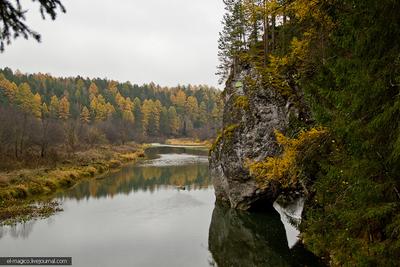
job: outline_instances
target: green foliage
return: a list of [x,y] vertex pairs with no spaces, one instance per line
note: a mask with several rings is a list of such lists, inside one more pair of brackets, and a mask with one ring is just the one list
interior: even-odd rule
[[215,151],[216,147],[220,144],[220,142],[224,140],[228,141],[232,138],[235,131],[239,126],[238,124],[232,124],[234,125],[230,125],[223,129],[220,134],[218,134],[215,140],[210,149],[210,152]]
[[[297,177],[299,173],[312,175],[314,183],[311,189],[311,196],[302,227],[304,243],[333,266],[397,266],[400,258],[400,215],[399,173],[400,169],[400,14],[400,2],[390,0],[378,1],[366,0],[324,1],[320,0],[268,1],[246,0],[243,4],[243,15],[237,24],[227,24],[221,35],[227,40],[235,38],[234,29],[243,29],[244,43],[239,50],[232,46],[224,46],[221,51],[226,58],[223,62],[229,62],[225,70],[235,72],[239,67],[249,66],[254,70],[251,77],[245,77],[246,87],[256,91],[260,86],[275,90],[300,108],[304,101],[311,109],[315,125],[321,125],[329,130],[330,141],[314,148],[319,153],[312,153],[305,159],[297,155],[306,155],[307,146],[297,146],[296,142],[302,140],[302,129],[311,127],[297,121],[289,130],[290,139],[284,142],[282,155],[250,166],[255,175],[267,180],[277,178],[290,185],[293,177]],[[232,8],[227,10],[227,18],[234,16]]]

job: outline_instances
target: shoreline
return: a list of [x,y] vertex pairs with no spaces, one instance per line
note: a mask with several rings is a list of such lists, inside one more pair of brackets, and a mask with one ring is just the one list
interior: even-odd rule
[[[9,172],[0,172],[0,225],[12,225],[16,223],[26,221],[31,219],[47,217],[62,209],[57,202],[52,200],[53,195],[61,190],[65,190],[71,188],[81,181],[88,179],[97,179],[111,171],[117,170],[121,168],[125,165],[134,163],[141,159],[145,158],[144,152],[148,145],[135,145],[115,146],[109,146],[99,147],[91,150],[97,152],[97,157],[86,159],[87,161],[79,161],[79,157],[74,163],[66,163],[53,167],[43,167],[35,169],[22,169]],[[93,151],[87,150],[81,153],[89,153]]]
[[211,142],[208,140],[206,140],[202,141],[189,138],[178,138],[174,139],[169,139],[165,140],[165,144],[160,144],[163,145],[177,146],[188,147],[205,147],[210,148],[212,142]]

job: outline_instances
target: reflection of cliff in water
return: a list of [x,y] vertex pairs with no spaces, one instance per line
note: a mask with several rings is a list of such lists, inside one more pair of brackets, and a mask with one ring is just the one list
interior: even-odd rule
[[217,266],[221,267],[242,266],[244,267],[251,266],[275,267],[280,266],[320,266],[312,254],[306,252],[300,244],[295,246],[291,250],[289,249],[284,226],[280,219],[280,214],[273,209],[267,213],[251,213],[230,209],[224,207],[216,206],[213,212],[209,233],[209,249]]
[[188,190],[206,188],[210,186],[210,179],[208,173],[208,166],[205,164],[195,164],[191,165],[158,167],[148,166],[131,166],[123,168],[121,171],[108,175],[103,179],[93,179],[82,182],[64,195],[68,198],[80,199],[92,197],[97,198],[112,196],[119,194],[128,194],[132,192],[143,191],[148,191],[152,192],[163,186],[182,186],[186,185]]

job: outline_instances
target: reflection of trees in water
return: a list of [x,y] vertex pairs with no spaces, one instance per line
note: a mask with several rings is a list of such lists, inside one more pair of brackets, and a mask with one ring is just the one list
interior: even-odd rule
[[111,174],[107,178],[99,180],[93,179],[82,183],[66,193],[65,197],[80,199],[92,197],[98,198],[102,197],[111,196],[121,193],[128,194],[132,192],[143,191],[148,191],[152,192],[157,190],[161,187],[170,185],[175,186],[187,186],[189,191],[208,187],[211,183],[208,172],[208,166],[205,164],[193,164],[191,165],[158,167],[150,166],[135,166],[127,167],[116,173]]
[[35,223],[35,220],[31,220],[24,223],[20,223],[12,226],[5,226],[0,228],[0,239],[6,236],[6,235],[10,235],[12,238],[17,239],[21,238],[24,239],[28,238],[28,237],[32,231]]
[[209,249],[217,266],[221,267],[230,266],[274,266],[320,266],[315,257],[304,249],[300,244],[290,250],[289,248],[283,223],[281,222],[279,213],[274,210],[272,210],[267,213],[250,213],[217,206],[213,210],[212,220],[209,231]]

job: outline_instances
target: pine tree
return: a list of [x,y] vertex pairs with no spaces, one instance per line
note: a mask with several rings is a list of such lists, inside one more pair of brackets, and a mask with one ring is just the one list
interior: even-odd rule
[[223,29],[219,37],[218,46],[219,50],[218,55],[220,63],[217,74],[220,76],[220,83],[226,80],[231,69],[233,67],[234,73],[239,62],[239,58],[241,53],[245,49],[247,44],[246,39],[246,30],[244,14],[243,9],[242,0],[224,0],[226,13],[224,15],[222,23],[223,25]]

